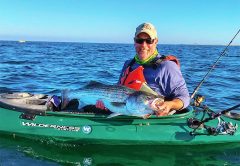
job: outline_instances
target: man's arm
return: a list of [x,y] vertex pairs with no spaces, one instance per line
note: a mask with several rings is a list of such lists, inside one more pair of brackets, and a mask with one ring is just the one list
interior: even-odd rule
[[159,80],[158,78],[159,83],[162,87],[165,92],[166,96],[165,95],[166,99],[163,103],[157,103],[156,107],[155,105],[157,111],[157,115],[161,116],[166,115],[171,111],[174,110],[180,110],[185,108],[189,105],[190,101],[190,98],[188,90],[185,81],[179,68],[174,62],[170,61],[165,61],[167,62],[163,62],[159,71]]

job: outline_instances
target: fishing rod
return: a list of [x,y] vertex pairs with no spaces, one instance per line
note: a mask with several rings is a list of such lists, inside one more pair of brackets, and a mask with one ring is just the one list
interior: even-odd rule
[[232,107],[221,111],[217,113],[212,112],[214,113],[208,118],[207,118],[200,123],[208,122],[210,120],[220,117],[220,116],[230,112],[231,111],[239,107],[240,107],[240,104],[238,104]]
[[240,31],[240,28],[238,31],[232,39],[221,53],[217,60],[215,62],[203,78],[202,80],[194,90],[191,96],[191,99],[193,99],[196,94],[203,83],[212,70],[213,70],[220,59],[223,55],[225,55],[228,48],[236,37]]

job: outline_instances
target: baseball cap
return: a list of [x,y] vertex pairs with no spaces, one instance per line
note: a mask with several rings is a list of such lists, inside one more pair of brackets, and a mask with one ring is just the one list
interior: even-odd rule
[[145,33],[149,35],[151,39],[156,39],[157,37],[157,32],[154,26],[152,25],[154,24],[148,23],[144,23],[140,24],[136,29],[135,36],[136,37],[141,33]]

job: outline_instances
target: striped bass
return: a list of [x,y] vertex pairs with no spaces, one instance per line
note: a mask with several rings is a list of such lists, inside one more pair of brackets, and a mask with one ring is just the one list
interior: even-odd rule
[[105,107],[109,109],[113,114],[109,116],[112,117],[119,115],[137,116],[141,117],[145,117],[148,115],[154,114],[154,110],[150,106],[153,101],[156,102],[156,100],[163,102],[164,98],[158,95],[145,84],[140,91],[136,91],[128,88],[124,86],[116,85],[107,85],[100,83],[96,82],[92,82],[87,85],[79,89],[74,91],[70,91],[68,95],[67,94],[68,98],[74,98],[79,100],[80,104],[79,108],[82,108],[87,105],[95,105],[98,100],[103,101]]

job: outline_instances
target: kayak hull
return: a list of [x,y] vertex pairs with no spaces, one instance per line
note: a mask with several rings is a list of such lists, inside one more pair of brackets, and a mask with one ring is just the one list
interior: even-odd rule
[[[53,112],[47,111],[43,114],[37,114],[21,111],[17,111],[12,109],[0,108],[0,133],[10,135],[14,137],[24,137],[32,139],[80,144],[95,144],[118,145],[189,145],[208,144],[240,142],[240,132],[238,131],[233,135],[201,135],[193,136],[189,134],[193,129],[189,128],[187,124],[187,119],[193,117],[194,117],[194,112],[190,107],[188,112],[174,115],[161,117],[151,116],[150,118],[146,119],[130,116],[120,116],[112,118],[107,118],[108,115],[100,115],[64,112]],[[213,120],[207,123],[211,126],[216,126],[218,122],[217,120]],[[224,120],[239,124],[239,121],[224,117]],[[196,132],[205,133],[205,129],[200,129]]]

